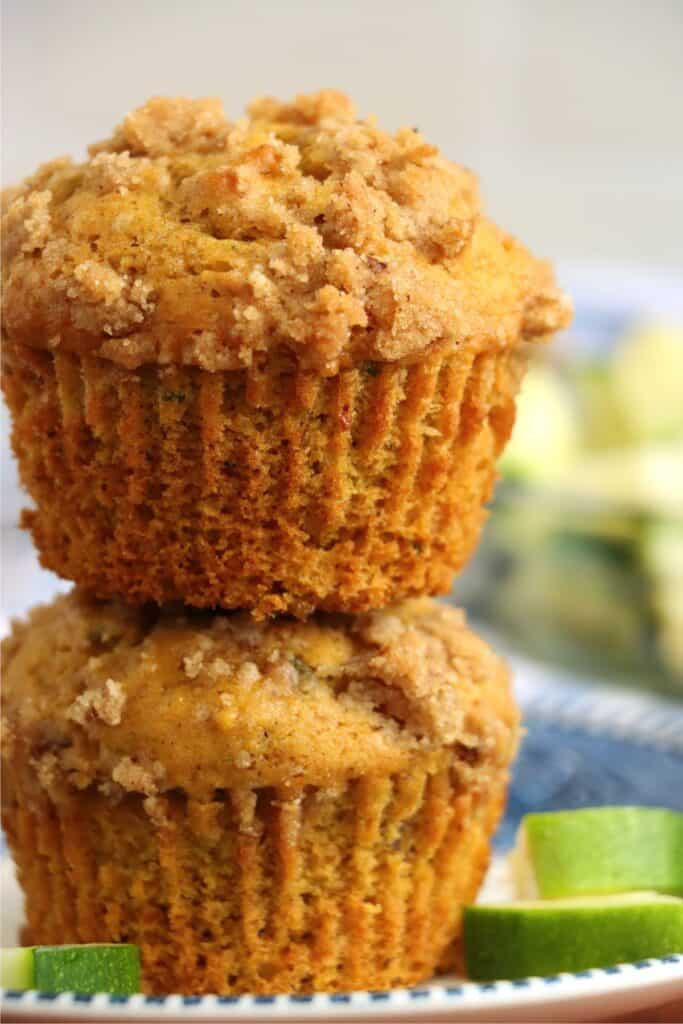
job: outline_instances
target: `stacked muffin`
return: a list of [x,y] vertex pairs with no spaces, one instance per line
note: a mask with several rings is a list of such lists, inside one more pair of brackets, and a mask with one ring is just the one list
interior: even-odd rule
[[4,820],[26,897],[27,942],[131,941],[141,947],[145,987],[150,992],[283,992],[389,987],[421,980],[456,958],[461,905],[474,898],[488,861],[489,840],[502,810],[519,721],[503,664],[467,627],[461,613],[424,596],[444,591],[477,542],[499,455],[510,433],[526,344],[545,339],[568,321],[568,305],[547,268],[480,214],[475,180],[409,129],[390,136],[356,115],[344,96],[326,91],[286,104],[259,99],[246,119],[228,124],[218,102],[154,99],[131,115],[82,165],[63,159],[44,166],[10,197],[4,219],[4,382],[21,476],[36,505],[25,516],[45,565],[79,585],[14,628],[4,656]]

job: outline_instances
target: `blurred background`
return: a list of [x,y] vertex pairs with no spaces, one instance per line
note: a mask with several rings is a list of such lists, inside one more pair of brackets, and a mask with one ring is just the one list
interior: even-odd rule
[[[511,646],[600,678],[614,676],[683,694],[683,138],[680,107],[683,94],[683,4],[678,0],[574,0],[465,0],[306,2],[123,0],[113,3],[94,0],[5,0],[3,7],[2,90],[3,180],[8,185],[57,154],[83,155],[87,143],[106,136],[126,112],[152,94],[219,94],[232,117],[258,92],[287,96],[329,84],[353,94],[361,114],[375,113],[384,126],[416,125],[449,156],[479,172],[489,213],[540,253],[554,260],[578,310],[575,325],[547,363],[534,369],[524,393],[519,425],[482,549],[454,593]],[[57,585],[49,574],[38,575],[32,551],[15,527],[20,499],[3,419],[3,614],[14,615]]]
[[105,136],[124,114],[152,94],[220,94],[230,115],[237,116],[251,97],[262,92],[285,96],[331,84],[354,95],[361,114],[375,113],[384,126],[416,125],[451,157],[477,169],[493,215],[541,253],[566,260],[675,266],[681,262],[680,226],[683,222],[683,133],[681,129],[683,6],[679,0],[446,0],[350,0],[337,4],[308,0],[117,0],[4,0],[3,93],[4,181],[20,179],[39,162],[63,153],[82,154],[87,143]]

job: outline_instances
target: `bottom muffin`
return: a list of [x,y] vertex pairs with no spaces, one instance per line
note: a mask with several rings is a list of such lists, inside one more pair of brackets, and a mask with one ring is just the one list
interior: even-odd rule
[[141,946],[144,990],[153,993],[267,993],[379,989],[418,982],[455,959],[462,904],[474,898],[488,864],[490,838],[504,806],[508,767],[517,743],[518,717],[503,664],[466,626],[461,612],[422,598],[365,617],[319,616],[304,623],[285,620],[256,625],[247,615],[164,610],[100,603],[75,590],[16,626],[5,647],[3,819],[26,899],[28,943],[127,941]]

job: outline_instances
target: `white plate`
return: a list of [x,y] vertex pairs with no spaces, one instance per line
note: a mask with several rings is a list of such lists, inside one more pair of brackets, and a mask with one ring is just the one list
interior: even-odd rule
[[419,988],[381,993],[360,992],[341,996],[279,997],[154,997],[132,996],[117,1002],[110,996],[76,997],[64,994],[47,1001],[37,993],[26,993],[19,999],[3,998],[2,1021],[103,1021],[224,1022],[289,1020],[300,1021],[485,1021],[489,1022],[576,1021],[601,1021],[683,998],[683,956],[572,975],[481,985],[445,980]]
[[[491,984],[473,984],[451,976],[417,988],[380,993],[357,992],[339,996],[322,994],[311,997],[186,997],[175,995],[159,998],[141,996],[126,997],[62,995],[50,998],[40,993],[4,993],[2,1020],[115,1020],[248,1021],[283,1019],[308,1020],[444,1020],[529,1021],[546,1020],[562,1007],[562,1020],[583,1020],[611,1016],[668,1001],[683,993],[683,954],[668,958],[583,972]],[[21,921],[21,897],[10,858],[4,857],[0,866],[3,924],[9,941],[13,941]],[[511,889],[505,858],[495,858],[481,896],[482,901],[509,898]]]
[[395,990],[387,993],[359,992],[341,995],[251,997],[185,997],[178,995],[158,997],[75,996],[67,993],[51,998],[39,993],[3,994],[2,1021],[178,1021],[187,1024],[198,1021],[241,1022],[285,1020],[306,1021],[487,1021],[491,1022],[548,1021],[600,1021],[683,998],[683,956],[677,955],[666,958],[571,974],[481,985],[446,977],[419,988]]
[[[166,997],[48,996],[38,993],[3,993],[1,1019],[53,1021],[220,1021],[309,1020],[481,1021],[602,1020],[683,998],[683,953],[669,957],[550,977],[476,984],[445,977],[414,989],[301,997],[187,997],[172,995]],[[530,663],[520,664],[521,693],[528,733],[516,770],[508,814],[500,836],[508,844],[517,820],[526,810],[605,803],[659,803],[683,809],[683,704],[662,701],[640,695],[548,683],[547,670],[540,676]],[[15,942],[21,915],[21,900],[10,861],[5,857],[0,869],[4,945]],[[501,899],[511,894],[505,861],[496,857],[481,899]]]

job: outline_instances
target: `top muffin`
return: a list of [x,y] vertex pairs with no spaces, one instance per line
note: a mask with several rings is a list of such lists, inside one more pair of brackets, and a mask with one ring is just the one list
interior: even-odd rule
[[554,285],[550,269],[480,214],[477,182],[469,171],[445,159],[412,128],[391,135],[379,129],[373,120],[357,121],[352,103],[339,92],[324,91],[285,103],[263,98],[252,103],[246,118],[230,123],[218,99],[153,99],[127,117],[109,140],[90,147],[90,160],[77,165],[66,157],[47,164],[10,195],[4,226],[4,318],[7,337],[34,347],[101,356],[128,369],[149,363],[195,365],[211,371],[249,367],[258,355],[285,348],[304,366],[326,376],[368,360],[394,361],[419,355],[438,343],[496,348],[549,335],[567,322],[568,303]]
[[569,302],[555,286],[550,268],[480,214],[477,184],[470,172],[448,161],[410,128],[390,136],[370,120],[358,121],[348,98],[325,90],[292,102],[258,99],[245,119],[230,124],[217,100],[153,99],[134,113],[80,165],[63,158],[45,166],[8,196],[4,225],[4,391],[13,416],[13,443],[23,482],[37,506],[25,514],[44,565],[102,597],[253,610],[257,618],[283,612],[305,617],[313,610],[356,612],[384,606],[407,596],[445,592],[476,544],[496,475],[496,461],[512,428],[526,342],[545,339],[569,319]]

